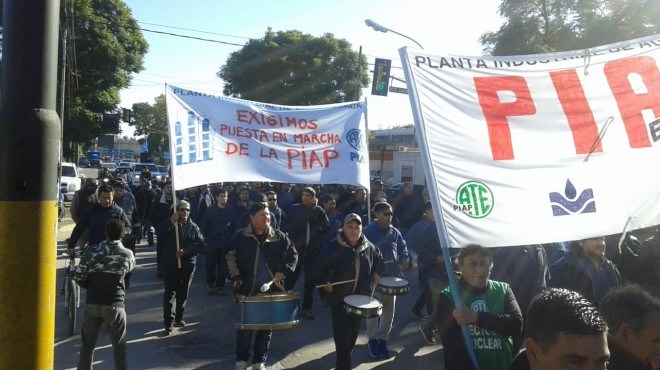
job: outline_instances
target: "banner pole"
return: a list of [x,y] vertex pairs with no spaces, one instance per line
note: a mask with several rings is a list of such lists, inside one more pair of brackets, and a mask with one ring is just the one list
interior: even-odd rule
[[[369,160],[369,140],[368,117],[368,106],[367,97],[365,96],[364,100],[365,106],[364,110],[365,120],[365,133],[367,145],[367,160]],[[371,202],[371,176],[369,182],[369,186],[366,193],[367,197],[368,214],[368,224],[371,224],[372,219]],[[370,166],[369,169],[370,172]]]
[[[168,141],[170,145],[170,168],[171,174],[170,181],[172,185],[173,205],[173,212],[178,212],[177,203],[176,188],[174,178],[175,178],[174,173],[175,166],[172,166],[172,155],[176,153],[172,149],[172,135],[169,114],[167,116],[168,137]],[[176,248],[177,253],[180,249],[180,244],[178,228],[178,221],[174,223],[175,232]],[[181,267],[181,260],[177,256],[177,265],[180,270]],[[167,95],[168,86],[166,82],[165,87],[165,97]],[[167,105],[167,99],[166,102]]]
[[[430,176],[430,180],[427,183],[429,187],[429,195],[433,205],[433,209],[437,231],[440,239],[445,266],[449,278],[449,282],[455,306],[458,309],[463,307],[458,285],[454,277],[453,267],[449,251],[450,243],[447,233],[446,225],[436,185],[436,176],[431,161],[428,149],[428,145],[425,132],[422,128],[422,116],[418,100],[416,94],[416,88],[410,68],[407,55],[407,47],[402,47],[399,51],[402,62],[415,124],[418,135],[418,141],[422,155],[422,161],[426,174]],[[467,325],[461,325],[461,329],[467,351],[473,364],[477,370],[479,370],[479,366],[471,337]]]

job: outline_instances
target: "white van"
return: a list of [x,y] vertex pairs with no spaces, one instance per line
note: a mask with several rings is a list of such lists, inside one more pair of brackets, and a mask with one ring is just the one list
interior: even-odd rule
[[81,188],[82,184],[82,178],[79,174],[76,164],[68,162],[62,162],[61,164],[62,168],[60,182],[60,188],[65,200],[66,201],[70,202],[73,198],[74,193]]

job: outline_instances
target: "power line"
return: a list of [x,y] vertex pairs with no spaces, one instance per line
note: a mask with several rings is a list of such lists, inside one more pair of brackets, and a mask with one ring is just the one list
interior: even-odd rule
[[[245,46],[245,44],[240,44],[211,39],[202,38],[194,36],[191,36],[173,33],[161,31],[152,30],[140,27],[138,28],[142,31],[155,33],[184,38],[197,40],[202,41],[211,42],[229,45],[236,46]],[[129,26],[124,26],[122,27],[133,28]]]
[[207,31],[198,30],[186,28],[166,25],[151,23],[138,21],[138,23],[153,26],[163,27],[168,28],[188,31],[209,34],[223,36],[244,39],[248,40],[251,38],[245,37],[232,35],[213,32]]

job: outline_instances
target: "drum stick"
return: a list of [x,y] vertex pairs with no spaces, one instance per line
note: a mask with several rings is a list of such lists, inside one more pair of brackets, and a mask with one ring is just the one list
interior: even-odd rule
[[321,288],[329,285],[332,286],[346,283],[353,282],[356,280],[354,279],[350,279],[352,280],[348,280],[337,282],[326,284],[317,285],[316,288]]
[[370,299],[370,301],[373,300],[374,292],[375,294],[376,286],[379,284],[374,284],[371,294]]
[[260,289],[261,292],[265,292],[269,290],[271,285],[274,283],[275,279],[274,277],[272,281],[263,284]]

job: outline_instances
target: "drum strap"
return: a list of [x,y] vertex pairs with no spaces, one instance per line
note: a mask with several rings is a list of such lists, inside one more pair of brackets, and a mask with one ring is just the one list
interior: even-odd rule
[[[265,243],[267,239],[267,232],[261,238],[255,236],[258,242],[257,250],[255,256],[254,266],[253,279],[254,284],[258,283],[257,282],[258,266],[258,262],[259,258],[263,258],[264,263],[264,267],[265,267],[272,281],[274,279],[274,275],[270,269],[267,262],[265,253],[262,253],[262,248]],[[285,292],[285,290],[280,282],[274,282],[273,284],[282,291]],[[256,287],[256,285],[252,288]]]
[[355,278],[354,285],[352,291],[353,292],[355,292],[357,288],[360,274],[360,268],[361,264],[360,257],[360,253],[354,250],[355,266],[356,266],[355,273]]

